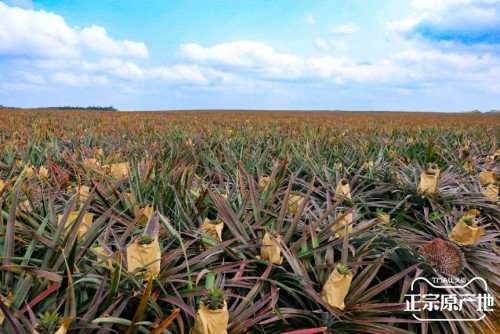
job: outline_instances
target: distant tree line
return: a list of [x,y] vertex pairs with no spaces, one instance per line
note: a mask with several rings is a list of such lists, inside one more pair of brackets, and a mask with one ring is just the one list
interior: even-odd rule
[[73,110],[94,110],[113,111],[117,111],[117,109],[112,106],[104,106],[106,107],[98,106],[90,106],[86,107],[72,106],[59,106],[61,107],[56,107],[56,109]]
[[[493,109],[488,112],[485,113],[500,113],[500,110]],[[476,109],[476,110],[469,111],[472,113],[481,113],[481,111]]]

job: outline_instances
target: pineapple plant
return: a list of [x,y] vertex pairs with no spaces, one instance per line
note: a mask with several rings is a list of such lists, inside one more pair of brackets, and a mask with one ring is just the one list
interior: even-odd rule
[[[225,113],[81,113],[77,111],[33,111],[1,109],[0,115],[2,152],[0,162],[0,205],[0,267],[0,292],[10,315],[24,307],[16,322],[3,321],[0,332],[31,333],[26,305],[48,325],[37,326],[38,333],[62,332],[66,319],[58,321],[52,305],[76,311],[74,331],[89,333],[102,326],[109,332],[124,333],[123,323],[142,313],[129,332],[149,332],[175,318],[164,330],[177,334],[190,327],[192,334],[207,333],[206,328],[218,319],[215,333],[284,332],[290,329],[329,328],[348,334],[355,332],[424,332],[423,324],[415,323],[412,314],[397,311],[389,315],[385,305],[400,303],[406,280],[422,268],[425,275],[456,274],[461,267],[460,251],[468,263],[459,275],[469,280],[477,272],[491,284],[489,290],[497,300],[500,294],[495,241],[499,236],[498,189],[496,157],[497,146],[498,116],[454,115],[442,123],[418,114],[400,115],[402,121],[382,113],[367,123],[364,115],[287,113],[285,127],[280,114]],[[75,209],[96,215],[83,239],[58,224],[57,213],[69,212],[68,224]],[[199,226],[205,216],[223,219],[225,246],[199,251],[195,247],[212,238],[211,246],[222,241],[221,233],[210,234]],[[432,332],[479,333],[480,322],[433,322]],[[348,226],[356,217],[356,231],[345,238],[333,238],[332,219],[345,211]],[[459,218],[453,208],[473,206],[483,213],[481,221]],[[112,265],[104,266],[88,249],[96,241],[111,248],[99,259],[112,258]],[[50,180],[21,175],[25,165],[48,168]],[[92,183],[93,201],[80,201],[90,190],[81,186],[79,196],[69,197],[65,189]],[[463,141],[469,135],[475,147],[459,156],[456,143]],[[228,308],[223,291],[231,291],[231,310],[237,310],[228,326]],[[178,316],[175,304],[198,310],[196,314]],[[478,316],[475,309],[464,304],[463,319]],[[296,196],[307,198],[307,209],[298,217],[299,201]],[[15,287],[24,304],[14,300],[8,287]],[[279,235],[271,231],[260,244],[266,226],[274,226]],[[456,312],[444,310],[440,318],[455,319]],[[195,286],[220,287],[202,294]],[[281,307],[287,322],[283,322],[272,305]],[[368,174],[361,166],[372,159],[374,163]],[[148,271],[154,274],[150,284],[143,284]],[[423,171],[425,176],[418,194],[416,187]],[[220,133],[232,128],[231,141]],[[283,205],[288,193],[291,216]],[[265,261],[252,261],[261,250]],[[72,298],[66,298],[69,286],[75,287]],[[148,226],[145,232],[137,234],[138,225]],[[217,281],[208,284],[210,274],[217,275]],[[494,331],[494,323],[481,322]],[[16,211],[14,203],[26,207]],[[445,242],[446,234],[455,247]],[[469,162],[471,173],[463,168]],[[111,308],[113,316],[104,318]],[[282,168],[272,167],[277,160]],[[46,299],[38,297],[46,290]]]
[[62,318],[58,313],[56,310],[55,312],[51,313],[50,312],[46,312],[42,314],[39,314],[39,321],[37,327],[37,331],[41,334],[55,334],[57,330],[61,327],[62,322]]

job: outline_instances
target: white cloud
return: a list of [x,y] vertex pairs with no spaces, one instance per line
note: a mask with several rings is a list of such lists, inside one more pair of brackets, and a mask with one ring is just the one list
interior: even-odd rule
[[187,60],[214,67],[227,72],[236,73],[240,72],[244,76],[269,80],[328,80],[337,81],[346,79],[360,82],[385,81],[391,78],[399,78],[403,72],[397,65],[381,62],[375,65],[358,65],[353,60],[331,56],[304,58],[293,54],[276,52],[273,48],[263,43],[246,41],[233,42],[218,44],[211,47],[205,48],[197,44],[189,44],[181,45],[181,55]]
[[121,41],[115,41],[108,36],[106,31],[103,27],[92,25],[91,27],[85,28],[81,31],[80,36],[82,44],[91,49],[109,56],[125,56],[148,57],[149,55],[147,48],[143,42],[135,42],[127,40]]
[[468,52],[483,52],[486,47],[492,50],[499,45],[498,37],[500,33],[500,0],[442,0],[438,1],[422,0],[413,0],[411,4],[416,11],[414,17],[404,19],[386,24],[386,30],[391,37],[401,38],[411,41],[419,41],[434,44],[432,47],[452,49],[456,50],[465,46],[469,48]]
[[208,84],[209,80],[200,68],[196,65],[186,65],[164,66],[155,67],[143,69],[134,63],[117,58],[105,58],[96,63],[91,63],[84,60],[81,64],[81,68],[85,71],[100,73],[113,76],[121,79],[134,80],[159,80],[168,83],[183,83],[200,85],[201,84]]
[[334,33],[343,34],[351,34],[355,33],[359,31],[359,27],[354,23],[353,22],[349,22],[349,23],[344,24],[336,27],[332,29],[333,34]]
[[314,46],[319,49],[324,51],[328,50],[332,50],[338,53],[345,53],[349,51],[350,49],[349,43],[345,40],[335,39],[327,41],[322,38],[317,38],[314,42]]
[[92,71],[97,72],[102,71],[117,77],[121,78],[134,80],[139,79],[143,79],[145,75],[143,70],[133,62],[127,61],[117,58],[105,58],[96,63],[92,63],[85,61],[82,62],[82,69],[86,71]]
[[252,68],[256,66],[271,66],[276,65],[290,67],[302,61],[300,57],[291,54],[275,52],[271,47],[263,43],[248,41],[236,41],[232,42],[218,44],[212,47],[206,48],[194,43],[184,44],[180,45],[181,56],[188,60],[201,63],[217,64],[227,66],[245,68]]
[[[464,54],[459,52],[445,52],[431,49],[423,50],[413,45],[407,45],[403,51],[396,52],[374,62],[358,62],[351,58],[328,56],[304,58],[293,54],[278,52],[269,46],[262,43],[245,41],[218,44],[205,48],[197,44],[181,45],[181,53],[186,60],[232,75],[230,80],[225,83],[230,85],[232,80],[239,80],[243,78],[248,81],[261,82],[285,81],[319,83],[342,85],[356,83],[366,85],[376,85],[380,84],[406,90],[410,90],[444,84],[455,85],[458,81],[473,87],[482,87],[487,84],[490,91],[500,90],[500,84],[488,77],[500,72],[500,58],[491,54],[485,55]],[[203,68],[205,76],[211,84],[214,78],[206,74],[207,70]],[[327,46],[334,46],[331,42]]]
[[27,83],[40,85],[46,83],[42,75],[25,72],[20,72],[17,74],[27,82]]
[[92,76],[85,73],[79,74],[75,74],[71,72],[57,72],[52,76],[52,80],[57,83],[70,86],[76,86],[99,85],[105,85],[109,83],[109,80],[104,76],[100,75]]
[[201,85],[210,83],[209,81],[200,70],[197,65],[179,65],[170,67],[164,66],[150,69],[147,72],[148,77],[155,79],[155,78],[163,80],[170,83],[185,83],[196,84]]
[[79,51],[77,47],[78,40],[76,32],[67,26],[63,18],[57,15],[43,11],[26,10],[15,7],[9,7],[0,1],[0,54],[5,54],[13,56],[40,57],[38,56],[51,57],[75,57],[79,55]]
[[35,58],[39,57],[60,59],[65,58],[79,58],[84,51],[94,51],[106,56],[117,56],[148,57],[148,51],[144,43],[126,40],[122,41],[116,41],[109,37],[104,28],[95,25],[81,30],[69,27],[61,16],[42,10],[23,9],[16,7],[10,7],[0,1],[0,55],[7,55],[12,57]]
[[389,22],[385,25],[386,32],[391,36],[396,36],[399,34],[407,32],[413,29],[420,21],[420,19],[417,19],[413,18],[411,19],[407,19]]

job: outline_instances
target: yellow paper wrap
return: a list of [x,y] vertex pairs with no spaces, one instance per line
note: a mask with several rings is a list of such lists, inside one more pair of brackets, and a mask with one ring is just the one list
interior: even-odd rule
[[489,185],[488,185],[483,193],[483,196],[493,202],[497,202],[498,200],[499,192],[499,188],[497,185],[491,184]]
[[68,193],[75,194],[77,195],[77,200],[80,202],[85,202],[88,200],[90,193],[90,189],[88,186],[82,185],[84,186],[76,187],[70,187],[66,190],[68,190]]
[[25,170],[24,176],[25,175],[27,177],[33,177],[35,175],[35,171],[34,171],[33,167],[29,166],[27,166]]
[[337,185],[336,190],[335,197],[334,195],[334,200],[338,200],[342,198],[342,197],[346,195],[346,199],[347,198],[351,199],[350,186],[348,182],[344,180],[341,180]]
[[498,179],[498,177],[496,173],[489,171],[481,171],[483,172],[479,173],[478,178],[479,183],[484,187],[492,183],[495,183]]
[[[100,247],[95,247],[91,248],[94,253],[96,254],[99,259],[103,260],[108,258],[109,256],[105,250],[104,248],[99,246]],[[109,259],[107,261],[108,266],[112,267],[112,261],[113,260]]]
[[129,162],[122,162],[124,163],[120,163],[112,164],[109,169],[109,175],[112,176],[117,179],[122,179],[128,176],[129,174]]
[[84,160],[84,164],[88,170],[96,169],[96,168],[100,167],[100,163],[98,159],[92,158],[85,158]]
[[329,278],[324,286],[322,291],[320,295],[324,301],[328,303],[330,306],[338,308],[342,310],[345,308],[344,300],[349,290],[353,275],[352,271],[350,271],[345,275],[340,274],[336,268]]
[[368,169],[369,168],[373,168],[374,166],[374,164],[373,160],[369,160],[371,161],[365,162],[363,163],[363,167]]
[[391,218],[389,214],[382,214],[377,218],[377,222],[379,223],[386,224],[384,223],[389,223]]
[[338,237],[344,237],[345,233],[345,226],[348,225],[348,232],[351,233],[353,229],[352,227],[353,215],[351,212],[337,222],[331,229],[336,230],[341,227],[343,228],[337,232],[335,236]]
[[264,175],[259,178],[258,186],[260,190],[262,190],[268,186],[271,182],[271,178],[268,176],[267,176]]
[[474,168],[473,167],[472,163],[469,161],[465,161],[463,164],[464,169],[468,172],[472,172]]
[[496,150],[493,154],[487,156],[486,159],[487,162],[494,162],[499,156],[500,158],[500,150]]
[[126,254],[128,266],[128,270],[131,274],[135,270],[139,268],[145,267],[149,271],[155,274],[159,274],[160,270],[161,250],[157,238],[155,238],[151,244],[143,245],[138,244],[137,240],[128,246],[126,250]]
[[435,193],[437,190],[437,183],[439,178],[440,170],[441,169],[433,169],[430,171],[434,172],[434,174],[430,174],[427,172],[422,173],[420,183],[417,189],[417,190],[419,194],[428,193]]
[[[77,232],[77,236],[81,237],[82,236],[89,230],[92,224],[94,214],[90,213],[85,213],[82,220]],[[66,224],[66,228],[67,227],[71,225],[77,220],[78,216],[80,213],[80,211],[71,211],[69,214]],[[64,215],[58,215],[58,225],[62,222]]]
[[39,173],[38,173],[40,177],[48,179],[49,175],[48,177],[48,171],[49,173],[48,169],[43,166],[42,165],[39,169]]
[[[0,326],[1,326],[5,318],[5,316],[1,309],[0,311]],[[6,297],[10,303],[11,302],[12,302],[14,298],[14,296],[9,291],[9,293]],[[9,307],[9,303],[3,302],[6,307]],[[1,300],[0,302],[2,302]]]
[[304,197],[299,195],[293,195],[289,197],[287,208],[287,211],[293,215],[296,215],[303,204],[304,202]]
[[[221,221],[211,221],[207,218],[205,218],[204,222],[200,228],[202,232],[209,235],[219,242],[222,242],[222,232],[224,227],[224,223]],[[206,251],[212,247],[210,244],[203,242],[203,246]]]
[[151,216],[154,212],[153,206],[147,205],[143,208],[141,208],[137,205],[134,205],[133,209],[135,218],[139,217],[138,222],[141,226],[146,226]]
[[95,155],[102,156],[103,156],[104,152],[102,148],[100,147],[94,147],[94,151]]
[[482,213],[478,210],[474,209],[470,209],[463,213],[463,217],[470,217],[474,218],[480,215]]
[[196,317],[194,325],[189,334],[227,334],[227,328],[229,320],[229,315],[227,307],[227,303],[225,301],[223,308],[219,310],[211,310],[206,307],[203,302],[200,302],[199,308],[196,314]]
[[262,241],[261,254],[258,258],[262,260],[267,260],[274,264],[279,265],[283,262],[283,258],[281,257],[281,253],[280,249],[278,245],[281,240],[280,235],[275,238],[278,243],[277,243],[272,239],[270,233],[266,232]]
[[29,200],[25,200],[25,201],[18,203],[19,208],[24,211],[31,211],[31,208]]
[[478,227],[476,221],[473,222],[472,226],[468,226],[465,222],[465,219],[468,218],[474,219],[476,218],[464,216],[459,220],[457,224],[453,229],[448,235],[448,239],[462,246],[471,245],[477,243],[479,239],[484,233],[484,229]]
[[134,205],[136,204],[135,200],[132,193],[128,192],[124,193],[123,192],[123,197],[127,199],[128,199],[129,202]]

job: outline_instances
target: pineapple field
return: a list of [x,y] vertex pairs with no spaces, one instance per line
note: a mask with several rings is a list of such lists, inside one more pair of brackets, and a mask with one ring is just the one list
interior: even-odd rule
[[75,333],[189,333],[194,334],[239,333],[497,333],[500,326],[498,307],[500,280],[499,233],[500,114],[444,113],[221,111],[134,112],[1,108],[0,119],[0,333],[70,334]]

